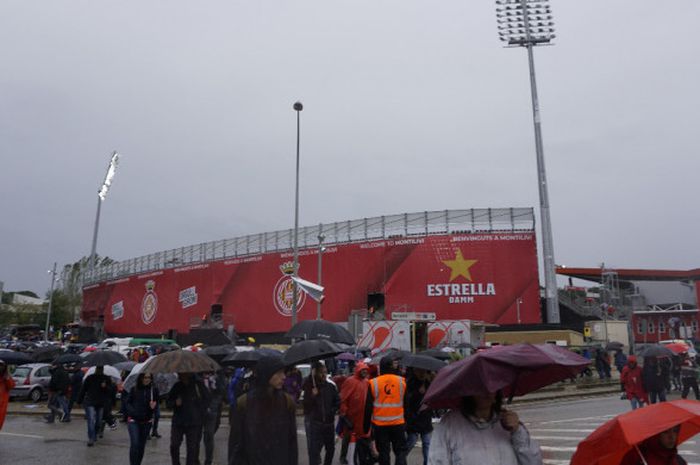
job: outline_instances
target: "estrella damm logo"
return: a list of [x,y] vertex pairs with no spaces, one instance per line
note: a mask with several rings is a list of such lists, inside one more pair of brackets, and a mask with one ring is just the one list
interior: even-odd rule
[[158,300],[157,295],[154,290],[156,281],[150,280],[145,283],[146,291],[142,301],[141,312],[142,321],[147,325],[152,323],[156,316],[158,304]]
[[[292,262],[284,262],[279,268],[283,275],[276,283],[273,292],[273,302],[276,309],[280,314],[287,317],[291,317],[293,306],[294,283],[291,277],[294,273],[294,267]],[[305,293],[297,287],[297,312],[299,312],[305,303]]]

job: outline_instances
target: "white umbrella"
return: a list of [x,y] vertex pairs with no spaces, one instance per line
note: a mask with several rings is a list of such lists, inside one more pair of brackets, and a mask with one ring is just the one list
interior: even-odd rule
[[[158,388],[160,395],[164,395],[170,391],[178,379],[177,374],[173,373],[158,373],[153,376],[155,386]],[[136,384],[138,376],[148,361],[137,364],[133,367],[130,373],[124,381],[123,388],[127,392],[131,390]]]
[[[121,376],[119,371],[115,367],[108,365],[104,365],[104,374],[115,380],[116,383],[121,382]],[[94,374],[96,367],[93,366],[88,369],[84,376],[84,380],[88,376]]]

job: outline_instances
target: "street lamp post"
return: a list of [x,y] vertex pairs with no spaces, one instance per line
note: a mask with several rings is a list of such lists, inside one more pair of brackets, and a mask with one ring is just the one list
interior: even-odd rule
[[534,63],[533,48],[539,45],[548,45],[555,36],[549,0],[496,0],[496,9],[500,40],[506,42],[510,46],[526,47],[528,55],[536,151],[542,235],[544,272],[547,316],[548,323],[559,323],[560,319],[556,278],[553,240],[548,192],[541,129],[541,124]]
[[[295,218],[293,244],[293,276],[298,278],[298,239],[299,205],[299,177],[300,155],[300,113],[303,109],[302,103],[298,101],[294,103],[293,108],[296,112],[297,118],[296,158],[295,206]],[[293,327],[297,323],[298,299],[298,286],[296,280],[293,280],[292,312],[291,323]]]
[[[318,248],[318,285],[321,286],[322,284],[322,260],[323,252],[325,251],[325,247],[323,246],[323,242],[325,239],[325,237],[321,232],[318,236],[319,245]],[[317,302],[317,315],[316,319],[319,320],[321,319],[321,301],[320,298]]]
[[98,192],[97,207],[94,227],[92,244],[88,267],[91,274],[94,272],[95,267],[97,238],[98,234],[101,209],[101,203],[105,200],[115,174],[119,161],[119,156],[118,152],[114,151],[111,156],[106,175],[102,185]]
[[49,328],[50,322],[50,318],[52,310],[52,306],[54,290],[54,287],[56,279],[56,275],[57,263],[55,262],[52,270],[48,271],[51,275],[51,281],[48,306],[45,330],[44,340],[48,341]]

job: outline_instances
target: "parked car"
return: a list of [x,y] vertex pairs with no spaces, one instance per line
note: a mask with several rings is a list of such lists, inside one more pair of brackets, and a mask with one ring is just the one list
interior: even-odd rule
[[34,402],[39,402],[47,391],[51,376],[50,370],[51,365],[44,363],[32,363],[18,366],[17,366],[12,374],[12,376],[16,384],[15,388],[11,390],[10,397],[21,397],[26,398]]

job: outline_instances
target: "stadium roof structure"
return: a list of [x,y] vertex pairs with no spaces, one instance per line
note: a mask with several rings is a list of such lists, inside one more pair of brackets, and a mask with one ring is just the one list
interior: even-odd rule
[[[615,268],[613,269],[606,269],[606,271],[613,271],[617,273],[619,279],[635,281],[700,281],[700,268],[689,270],[670,270],[648,269],[629,269]],[[558,266],[556,270],[557,274],[590,281],[601,282],[603,270],[600,268],[589,268]]]

